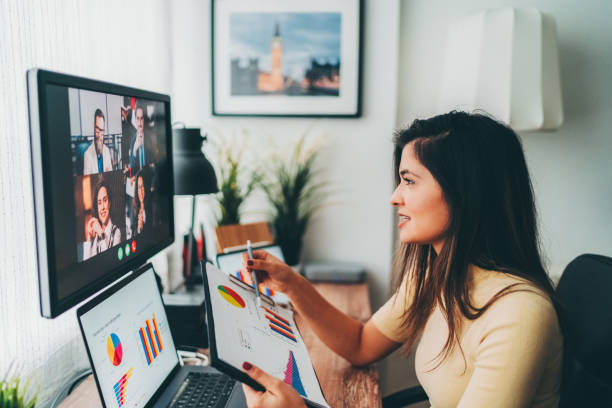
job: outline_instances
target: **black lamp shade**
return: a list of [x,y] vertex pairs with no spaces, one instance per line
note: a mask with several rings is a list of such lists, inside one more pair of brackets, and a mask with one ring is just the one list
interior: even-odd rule
[[173,152],[174,174],[174,191],[175,195],[194,195],[215,193],[219,191],[215,172],[211,164],[205,157],[202,151],[202,143],[206,138],[201,136],[199,128],[178,128],[173,130]]

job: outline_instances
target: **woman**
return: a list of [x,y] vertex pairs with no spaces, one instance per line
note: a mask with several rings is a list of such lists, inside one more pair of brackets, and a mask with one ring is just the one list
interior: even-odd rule
[[149,224],[147,224],[147,216],[151,217],[149,201],[150,186],[149,173],[146,167],[138,171],[135,178],[136,182],[135,189],[135,193],[133,200],[133,214],[131,222],[132,233],[132,237],[143,232]]
[[[287,293],[295,307],[321,339],[333,350],[355,365],[365,365],[380,359],[399,347],[410,350],[420,337],[416,350],[415,363],[417,376],[434,407],[556,407],[559,401],[563,348],[563,339],[555,306],[553,288],[543,268],[538,247],[534,199],[523,151],[517,136],[511,129],[483,115],[453,112],[424,120],[416,120],[408,129],[400,131],[395,138],[394,162],[397,185],[390,202],[398,210],[400,247],[395,261],[397,289],[391,299],[364,324],[347,317],[325,301],[305,279],[267,253],[256,250],[254,260],[244,259],[248,270],[258,270],[263,285]],[[304,406],[291,387],[245,362],[243,370],[268,388],[264,394],[244,386],[249,407]]]
[[89,244],[86,248],[84,255],[84,260],[96,255],[120,243],[121,241],[121,232],[117,225],[113,224],[111,217],[111,204],[112,202],[111,191],[105,181],[101,181],[96,187],[94,194],[93,207],[94,216],[89,219],[86,224],[86,230],[87,240]]

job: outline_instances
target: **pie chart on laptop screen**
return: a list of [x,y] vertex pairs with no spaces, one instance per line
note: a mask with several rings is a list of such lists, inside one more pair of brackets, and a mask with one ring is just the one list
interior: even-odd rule
[[117,366],[121,363],[123,354],[122,350],[122,346],[121,342],[119,338],[115,333],[111,333],[107,340],[107,352],[111,363],[115,366]]
[[236,307],[241,308],[245,308],[245,303],[243,299],[235,291],[228,287],[224,285],[219,285],[218,290],[220,294],[227,302]]

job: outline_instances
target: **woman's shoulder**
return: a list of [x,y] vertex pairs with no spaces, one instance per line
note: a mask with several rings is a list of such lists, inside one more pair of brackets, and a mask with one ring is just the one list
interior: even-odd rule
[[500,307],[492,307],[497,303],[504,308],[515,308],[518,312],[526,307],[535,312],[536,310],[542,313],[556,313],[550,296],[534,283],[527,279],[519,276],[504,272],[484,269],[477,267],[472,267],[471,270],[472,283],[471,292],[472,301],[476,307],[482,307],[494,299],[496,300],[491,304],[491,309],[503,309]]
[[527,279],[507,273],[476,268],[474,272],[473,284],[471,293],[474,306],[480,308],[490,303],[490,305],[482,316],[483,320],[488,320],[497,324],[501,324],[513,322],[523,325],[549,323],[544,326],[552,327],[557,326],[557,312],[549,295],[535,284]]

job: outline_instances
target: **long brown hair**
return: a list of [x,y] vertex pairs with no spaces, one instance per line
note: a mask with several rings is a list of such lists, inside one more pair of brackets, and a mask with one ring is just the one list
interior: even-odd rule
[[518,284],[509,285],[497,293],[482,307],[476,307],[471,303],[469,294],[468,267],[472,265],[517,276],[530,282],[549,296],[558,310],[553,287],[542,264],[539,249],[534,195],[520,139],[512,129],[484,115],[455,111],[423,120],[416,120],[407,128],[397,132],[394,139],[394,163],[396,184],[400,183],[399,168],[403,148],[411,142],[416,157],[431,173],[441,187],[450,212],[450,218],[445,241],[438,255],[430,244],[402,244],[397,252],[394,264],[394,279],[396,288],[406,279],[414,300],[403,315],[403,326],[409,334],[404,350],[408,351],[422,331],[431,313],[439,307],[448,324],[449,334],[444,346],[436,358],[439,362],[434,369],[451,353],[455,345],[460,347],[459,338],[461,315],[470,320],[477,319],[499,298],[513,292],[526,289]]

